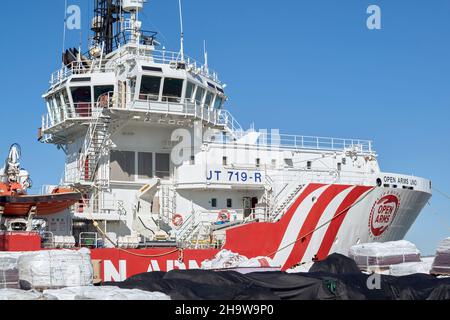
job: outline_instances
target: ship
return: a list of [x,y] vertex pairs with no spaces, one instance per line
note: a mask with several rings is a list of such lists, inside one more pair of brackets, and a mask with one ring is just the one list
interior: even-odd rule
[[[249,258],[267,257],[283,271],[300,264],[324,259],[332,253],[348,254],[349,248],[356,244],[402,240],[432,195],[432,181],[419,177],[381,171],[373,141],[283,134],[278,130],[244,129],[229,110],[226,86],[215,71],[210,68],[206,54],[202,63],[184,54],[184,32],[182,31],[179,51],[169,51],[158,41],[158,33],[144,30],[139,17],[145,5],[144,0],[95,0],[91,28],[93,34],[85,54],[81,48],[68,48],[63,55],[63,67],[51,75],[49,89],[42,95],[47,107],[39,131],[40,143],[54,145],[65,153],[65,167],[62,182],[57,186],[48,186],[45,190],[76,190],[81,198],[61,212],[43,217],[46,223],[19,246],[21,250],[35,249],[90,247],[92,260],[98,264],[104,281],[122,281],[131,276],[145,272],[200,268],[203,262],[225,249]],[[8,238],[14,230],[3,224],[3,238]]]

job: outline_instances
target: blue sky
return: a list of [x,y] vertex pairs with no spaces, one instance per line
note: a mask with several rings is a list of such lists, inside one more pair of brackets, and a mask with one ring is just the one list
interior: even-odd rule
[[[379,0],[329,0],[237,1],[184,0],[184,11],[187,54],[201,60],[203,56],[203,40],[207,41],[210,66],[219,72],[223,81],[228,84],[229,108],[246,128],[254,122],[257,128],[280,128],[283,133],[369,139],[374,140],[382,171],[417,175],[432,179],[435,187],[450,194],[450,0],[383,1]],[[37,143],[37,131],[45,106],[40,96],[47,88],[50,73],[59,68],[62,44],[64,0],[35,1],[26,0],[18,2],[4,2],[0,28],[2,37],[0,91],[2,99],[3,138],[0,143],[0,160],[6,156],[10,143],[19,142],[23,149],[22,165],[31,172],[36,186],[58,183],[63,171],[64,154],[53,146]],[[450,201],[436,193],[407,236],[426,254],[433,253],[439,241],[450,235]],[[142,16],[144,28],[160,32],[159,40],[169,49],[179,50],[178,0],[151,0]],[[86,46],[93,0],[68,0],[68,4],[78,4],[82,9],[83,33],[68,30],[66,46],[78,46],[81,38]],[[369,31],[366,27],[366,9],[371,4],[380,5],[382,12],[382,30]]]

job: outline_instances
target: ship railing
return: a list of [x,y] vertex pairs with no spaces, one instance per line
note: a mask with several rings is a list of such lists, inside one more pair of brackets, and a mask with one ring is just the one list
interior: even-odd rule
[[41,240],[42,248],[55,248],[54,235],[52,232],[46,231],[48,232],[43,232],[41,235]]
[[271,174],[271,177],[274,181],[274,183],[280,186],[292,184],[301,184],[305,185],[309,183],[313,183],[336,184],[334,183],[353,185],[374,185],[375,182],[372,174],[364,172],[341,171],[337,170],[297,168],[289,168],[288,171],[292,174],[287,175],[282,172],[273,174]]
[[[373,154],[373,142],[369,140],[337,138],[295,135],[281,134],[271,134],[264,132],[258,132],[258,137],[254,145],[260,147],[268,147],[274,150],[278,149],[297,150],[310,150],[333,151],[346,151],[356,153]],[[226,135],[222,137],[220,141],[223,143],[242,144],[246,144],[245,139],[246,135],[253,132],[236,131],[234,135]],[[240,142],[239,139],[243,139]]]
[[69,120],[82,120],[84,121],[93,119],[98,117],[101,113],[102,107],[98,104],[93,104],[88,102],[86,103],[74,103],[73,105],[69,106],[60,107],[56,110],[52,109],[51,112],[43,116],[42,121],[42,130],[47,130],[52,127],[65,122]]
[[98,248],[100,244],[102,239],[98,237],[98,233],[94,232],[83,232],[79,234],[79,241],[78,243],[79,247],[84,248],[88,248],[93,249]]
[[85,199],[85,200],[75,204],[73,208],[74,213],[78,215],[85,215],[89,217],[90,214],[94,214],[109,215],[115,214],[121,216],[126,215],[126,211],[124,207],[124,202],[121,200],[104,200],[100,199],[96,200]]
[[176,69],[183,69],[191,71],[195,74],[200,74],[220,84],[219,76],[217,72],[207,66],[203,63],[200,63],[195,59],[184,54],[184,60],[180,52],[177,52],[165,50],[156,50],[158,49],[150,50],[147,48],[139,48],[137,51],[137,56],[142,60],[152,63],[160,64],[169,65]]
[[74,75],[79,75],[95,73],[101,73],[114,72],[115,68],[111,66],[108,66],[108,62],[113,61],[109,59],[103,59],[99,58],[94,60],[90,60],[76,61],[72,62],[51,74],[50,85],[52,86],[61,82]]
[[220,117],[221,110],[213,108],[200,102],[187,99],[182,100],[180,97],[168,96],[164,96],[160,97],[156,95],[148,94],[141,94],[136,97],[132,96],[131,99],[131,104],[127,105],[122,103],[122,99],[116,97],[115,95],[109,98],[111,102],[112,107],[123,109],[123,105],[127,109],[145,111],[149,113],[154,113],[168,115],[178,115],[182,117],[193,117],[210,123],[214,125],[221,126],[225,126]]

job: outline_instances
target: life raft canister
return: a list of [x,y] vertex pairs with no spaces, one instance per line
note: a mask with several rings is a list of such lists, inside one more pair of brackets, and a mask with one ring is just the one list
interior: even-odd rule
[[218,217],[218,221],[223,223],[228,222],[230,222],[231,219],[231,215],[229,211],[227,210],[223,210],[219,212]]
[[183,216],[179,214],[177,214],[173,216],[172,221],[173,225],[176,227],[181,227],[183,224]]

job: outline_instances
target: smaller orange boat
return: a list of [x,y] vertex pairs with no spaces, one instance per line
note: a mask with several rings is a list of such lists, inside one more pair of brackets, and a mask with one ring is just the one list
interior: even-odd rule
[[21,170],[19,161],[20,155],[20,146],[14,143],[10,149],[9,155],[4,166],[0,171],[0,216],[16,218],[21,217],[26,217],[30,215],[37,216],[45,216],[59,213],[70,207],[81,199],[81,194],[70,189],[64,188],[55,188],[51,194],[43,195],[28,195],[26,191],[32,184],[27,171]]

